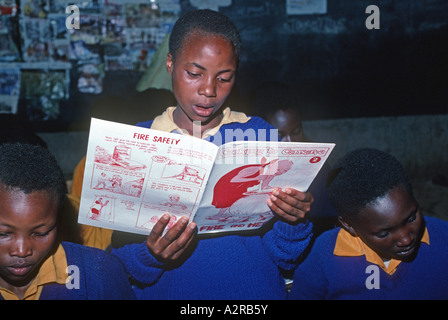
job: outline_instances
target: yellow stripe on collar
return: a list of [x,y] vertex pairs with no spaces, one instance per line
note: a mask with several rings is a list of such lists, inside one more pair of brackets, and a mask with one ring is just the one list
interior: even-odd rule
[[[386,266],[380,256],[373,250],[369,247],[358,237],[352,236],[349,232],[342,228],[341,228],[338,234],[333,254],[337,256],[344,256],[348,257],[357,256],[361,256],[365,255],[366,260],[381,267],[385,272],[391,275],[395,272],[398,266],[401,262],[401,260],[391,259],[391,260],[387,267]],[[429,235],[426,227],[421,241],[429,245]]]
[[[151,126],[151,129],[160,130],[160,131],[169,132],[177,131],[182,134],[189,135],[188,131],[180,127],[174,122],[173,117],[173,113],[177,107],[168,107],[163,113],[155,118]],[[249,118],[245,113],[232,111],[228,107],[223,110],[223,118],[218,126],[207,130],[204,132],[202,137],[203,139],[216,134],[221,127],[223,125],[236,122],[240,123],[244,123],[250,120],[250,116]]]

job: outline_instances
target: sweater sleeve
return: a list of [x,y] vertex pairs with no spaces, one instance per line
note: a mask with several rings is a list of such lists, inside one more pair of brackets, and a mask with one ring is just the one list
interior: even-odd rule
[[[131,300],[135,299],[135,295],[129,282],[127,275],[123,266],[117,258],[111,255],[104,252],[102,255],[98,254],[98,260],[99,264],[102,268],[103,272],[101,273],[102,281],[103,286],[101,292],[101,300]],[[101,275],[97,272],[96,276],[98,279]]]
[[312,237],[312,224],[307,218],[306,220],[296,225],[291,225],[281,221],[276,221],[273,226],[263,237],[263,244],[271,258],[276,264],[280,268],[284,270],[294,270],[300,261],[300,259],[304,254],[308,248]]
[[163,266],[164,265],[151,255],[145,243],[129,244],[116,249],[112,249],[112,254],[119,258],[121,262],[125,265],[125,269],[132,279],[144,284],[149,285],[155,283],[160,277],[164,271]]
[[70,288],[65,285],[50,285],[43,291],[44,299],[49,299],[98,300],[128,300],[135,299],[135,295],[129,281],[123,265],[116,257],[104,251],[97,248],[83,246],[78,244],[67,242],[62,242],[63,247],[66,254],[67,261],[67,265],[71,267],[77,267],[77,271],[73,271],[73,280],[79,287]]
[[323,268],[326,261],[323,261],[322,253],[326,253],[329,248],[326,246],[322,246],[322,240],[318,238],[310,253],[294,272],[293,283],[288,299],[293,300],[322,300],[326,298],[328,287],[328,281]]

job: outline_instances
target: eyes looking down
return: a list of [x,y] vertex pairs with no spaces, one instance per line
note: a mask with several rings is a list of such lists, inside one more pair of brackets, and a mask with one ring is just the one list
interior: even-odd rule
[[20,190],[7,190],[4,188],[0,188],[0,201],[2,204],[2,208],[0,216],[0,285],[7,288],[12,284],[19,287],[29,284],[43,259],[47,256],[53,247],[56,241],[57,229],[57,215],[58,211],[57,202],[52,194],[46,191],[35,191],[27,194]]
[[220,123],[221,119],[213,116],[223,105],[229,95],[234,84],[238,60],[233,45],[222,37],[214,35],[208,35],[193,33],[186,38],[182,47],[176,54],[176,60],[174,61],[169,53],[167,59],[167,70],[171,74],[172,78],[173,91],[178,103],[178,107],[173,115],[175,121],[179,126],[188,128],[192,126],[192,121],[199,121],[207,127],[213,127]]
[[360,218],[353,221],[347,222],[342,220],[343,224],[349,232],[360,237],[366,244],[380,255],[384,259],[393,259],[404,260],[410,258],[417,252],[419,243],[424,230],[423,216],[417,202],[411,194],[400,187],[397,187],[384,196],[379,198],[360,212]]

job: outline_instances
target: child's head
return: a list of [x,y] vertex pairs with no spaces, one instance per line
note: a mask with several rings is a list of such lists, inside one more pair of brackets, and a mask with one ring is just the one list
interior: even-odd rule
[[56,240],[58,213],[65,200],[67,189],[63,173],[52,154],[46,148],[24,144],[0,144],[0,280],[0,284],[4,287],[22,287],[27,286],[37,273],[41,263],[54,247]]
[[301,142],[305,141],[302,124],[301,117],[299,113],[295,109],[291,108],[286,108],[284,109],[278,109],[272,113],[267,115],[267,121],[277,128],[282,141],[290,141]]
[[174,120],[178,126],[192,133],[193,122],[200,122],[202,132],[219,124],[220,120],[217,112],[222,106],[229,95],[234,83],[239,60],[241,41],[237,30],[231,21],[225,16],[217,12],[209,10],[197,10],[188,13],[179,19],[174,26],[170,36],[169,51],[167,58],[167,69],[172,78],[173,91],[178,107],[173,114]]
[[417,251],[424,228],[423,218],[418,204],[413,195],[411,181],[399,161],[389,154],[375,149],[365,148],[350,152],[339,161],[330,175],[328,185],[328,192],[331,202],[340,216],[339,220],[344,228],[354,236],[359,236],[363,242],[375,251],[384,259],[394,258],[402,260],[413,257]]
[[230,19],[226,16],[216,11],[206,9],[188,12],[177,21],[172,29],[169,41],[169,53],[171,54],[173,62],[176,61],[177,53],[182,50],[184,45],[187,43],[186,39],[193,34],[197,34],[205,37],[210,36],[219,36],[233,45],[237,59],[239,62],[241,47],[241,39],[238,30]]
[[275,82],[267,82],[256,89],[253,94],[252,103],[252,107],[258,115],[264,118],[277,129],[282,141],[305,141],[302,124],[302,116],[299,108],[300,108],[296,95],[286,84]]

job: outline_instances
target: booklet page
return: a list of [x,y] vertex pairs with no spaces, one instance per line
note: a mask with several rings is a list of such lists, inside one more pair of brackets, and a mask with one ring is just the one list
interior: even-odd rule
[[171,216],[170,227],[183,215],[192,219],[196,211],[212,167],[217,149],[215,145],[197,138],[112,122],[93,118],[91,123],[78,222],[84,224],[111,229],[143,234],[148,234],[154,225],[163,214],[168,212]]

